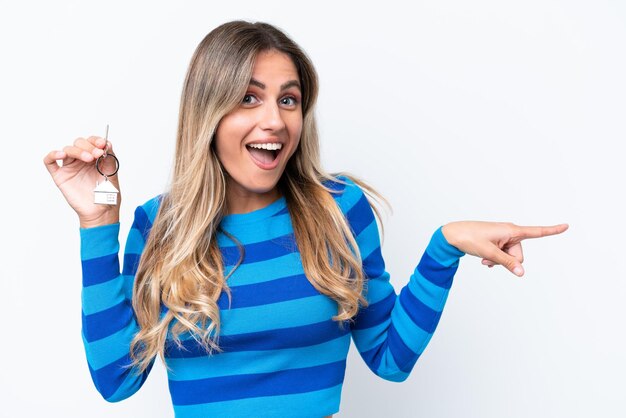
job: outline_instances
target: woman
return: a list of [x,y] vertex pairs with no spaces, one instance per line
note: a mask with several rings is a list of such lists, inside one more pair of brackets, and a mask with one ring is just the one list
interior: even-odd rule
[[[521,240],[564,232],[568,225],[549,227],[521,227],[510,224],[479,222],[454,222],[437,229],[408,284],[396,296],[381,256],[375,210],[363,192],[380,197],[370,186],[350,175],[330,175],[321,168],[314,110],[318,87],[315,69],[303,51],[281,31],[267,24],[236,21],[217,27],[200,43],[192,58],[182,92],[173,180],[168,191],[138,207],[128,238],[121,275],[118,260],[119,206],[94,205],[93,188],[100,177],[93,162],[105,152],[112,153],[111,144],[99,137],[79,138],[72,145],[50,153],[43,159],[58,187],[80,218],[83,277],[83,336],[92,379],[100,393],[109,401],[118,401],[134,394],[144,382],[157,355],[168,368],[169,385],[176,417],[327,416],[338,411],[350,338],[373,373],[392,381],[404,381],[434,332],[461,256],[467,253],[481,257],[487,266],[501,264],[519,276],[523,275]],[[105,172],[112,168],[112,158],[106,157],[100,168]],[[110,181],[119,189],[116,175]]]

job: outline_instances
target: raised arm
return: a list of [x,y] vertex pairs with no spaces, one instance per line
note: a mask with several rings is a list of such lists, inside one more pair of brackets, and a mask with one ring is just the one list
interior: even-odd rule
[[[78,216],[80,224],[82,270],[83,274],[82,305],[82,334],[90,372],[97,389],[107,401],[119,401],[135,393],[143,383],[150,369],[139,375],[127,366],[131,363],[129,355],[131,341],[138,329],[131,303],[133,282],[139,259],[144,247],[145,237],[151,226],[150,215],[155,215],[151,209],[156,206],[154,199],[135,211],[135,219],[128,238],[124,258],[124,271],[120,274],[119,251],[119,216],[121,200],[121,194],[116,205],[94,204],[94,188],[103,178],[96,168],[96,158],[103,156],[101,167],[105,173],[113,173],[116,169],[113,158],[104,157],[104,153],[115,155],[111,143],[104,138],[93,136],[87,138],[77,138],[72,145],[65,146],[62,151],[54,150],[44,156],[44,163],[53,180],[69,204]],[[111,175],[110,180],[116,188],[120,189],[118,175]],[[62,165],[56,164],[61,159]]]

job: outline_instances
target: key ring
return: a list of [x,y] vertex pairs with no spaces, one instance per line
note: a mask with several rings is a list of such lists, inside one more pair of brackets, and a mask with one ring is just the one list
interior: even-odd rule
[[[113,176],[118,172],[119,168],[119,161],[117,157],[115,155],[111,154],[106,154],[104,155],[99,157],[96,162],[96,168],[99,173],[107,179],[109,177]],[[115,169],[113,173],[111,174],[104,174],[99,167],[101,160],[108,157],[112,157],[115,161]]]

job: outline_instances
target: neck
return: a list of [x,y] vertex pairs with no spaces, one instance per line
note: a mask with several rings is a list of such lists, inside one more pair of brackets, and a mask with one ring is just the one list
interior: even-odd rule
[[276,187],[273,189],[264,193],[257,193],[246,191],[241,191],[234,188],[229,188],[227,192],[227,206],[226,211],[228,215],[237,214],[244,214],[266,207],[277,200],[282,196]]

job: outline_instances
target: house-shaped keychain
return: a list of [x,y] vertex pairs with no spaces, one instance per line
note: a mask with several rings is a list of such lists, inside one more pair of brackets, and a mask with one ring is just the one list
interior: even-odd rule
[[95,198],[94,203],[99,204],[116,205],[119,191],[115,187],[112,183],[106,179],[102,183],[98,183],[94,191]]

